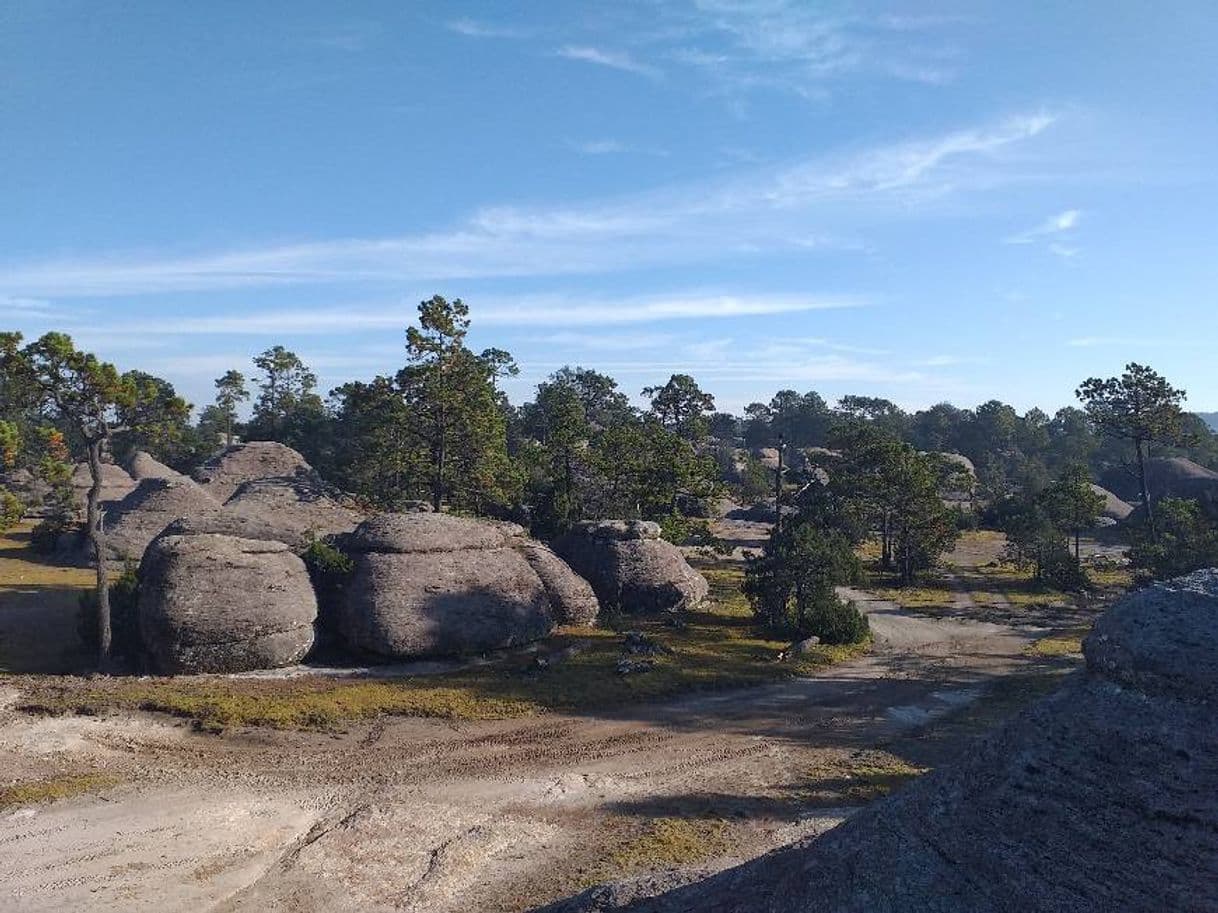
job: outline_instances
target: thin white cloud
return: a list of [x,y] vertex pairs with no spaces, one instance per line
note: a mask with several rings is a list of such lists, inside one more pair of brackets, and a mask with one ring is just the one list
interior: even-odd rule
[[820,156],[797,162],[760,168],[736,177],[671,186],[647,193],[567,207],[496,207],[483,209],[450,230],[384,238],[323,240],[181,256],[130,254],[0,266],[0,294],[18,298],[111,296],[306,284],[585,274],[651,265],[697,262],[724,256],[762,255],[791,247],[791,239],[805,237],[810,217],[823,224],[837,218],[851,222],[910,218],[920,204],[956,194],[991,190],[1008,181],[1027,180],[1025,160],[1004,153],[1039,136],[1054,123],[1054,116],[1034,112],[924,140],[895,143],[844,156]]
[[445,23],[445,27],[450,31],[470,38],[522,38],[527,37],[529,33],[522,29],[495,24],[467,18],[459,18]]
[[609,139],[576,142],[572,141],[568,143],[570,147],[584,155],[603,155],[623,152],[628,150],[628,146],[620,141]]
[[1070,209],[1048,218],[1031,229],[1007,237],[1004,241],[1008,244],[1031,244],[1041,239],[1062,235],[1071,231],[1077,227],[1082,214],[1081,210],[1075,209]]
[[9,316],[36,315],[49,314],[52,309],[51,303],[44,299],[9,296],[0,296],[0,315]]
[[628,52],[606,50],[589,46],[565,45],[555,52],[557,56],[570,60],[588,63],[655,79],[662,77],[662,71],[657,67],[638,61]]
[[[567,296],[532,296],[526,299],[490,299],[473,303],[478,327],[567,327],[624,325],[674,321],[697,321],[752,316],[804,313],[809,311],[858,307],[866,302],[846,297],[820,297],[801,295],[777,295],[761,296],[697,293],[681,295],[604,299]],[[402,329],[414,319],[413,308],[401,303],[307,309],[273,310],[251,313],[141,320],[96,327],[67,328],[90,333],[94,339],[102,332],[117,338],[129,333],[151,336],[239,335],[288,334],[298,335],[351,333],[379,329]]]
[[923,367],[951,367],[955,366],[988,364],[990,360],[984,357],[978,356],[944,355],[936,355],[914,362],[915,365]]

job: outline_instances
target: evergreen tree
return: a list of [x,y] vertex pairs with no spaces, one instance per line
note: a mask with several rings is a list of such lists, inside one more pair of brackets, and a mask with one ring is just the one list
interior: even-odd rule
[[[234,427],[237,421],[237,409],[241,403],[249,400],[250,396],[244,375],[235,369],[231,369],[213,382],[216,389],[215,406],[218,415],[222,420],[226,446],[232,446],[234,437]],[[265,352],[260,358],[267,357]]]

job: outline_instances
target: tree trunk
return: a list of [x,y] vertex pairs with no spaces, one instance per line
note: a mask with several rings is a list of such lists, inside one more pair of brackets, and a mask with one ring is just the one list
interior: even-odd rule
[[108,589],[108,575],[107,558],[104,546],[102,526],[103,517],[100,507],[100,497],[102,486],[102,468],[101,457],[103,438],[88,441],[88,460],[92,483],[87,496],[87,533],[94,557],[96,572],[95,592],[97,607],[98,659],[99,671],[109,671],[111,663],[111,618]]
[[1080,553],[1080,531],[1077,527],[1074,532],[1074,549],[1076,564],[1080,562],[1081,558]]
[[444,479],[446,456],[446,443],[444,430],[441,424],[437,434],[435,454],[435,463],[432,490],[432,506],[435,513],[440,513],[444,491]]
[[1135,439],[1140,496],[1145,515],[1147,525],[1152,542],[1157,542],[1158,538],[1151,504],[1148,489],[1145,461],[1145,442],[1140,439]]
[[775,526],[775,530],[781,530],[782,524],[782,490],[783,458],[785,447],[780,436],[778,451],[778,461],[775,476],[775,509],[776,513]]

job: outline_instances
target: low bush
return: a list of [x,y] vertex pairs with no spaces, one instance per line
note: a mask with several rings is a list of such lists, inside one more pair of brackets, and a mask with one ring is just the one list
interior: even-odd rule
[[60,516],[51,516],[41,521],[32,529],[30,537],[30,547],[35,553],[45,555],[54,553],[62,536],[74,531],[74,524],[69,520]]
[[844,602],[835,596],[817,602],[809,607],[805,616],[805,625],[810,634],[817,636],[822,643],[830,645],[843,645],[863,643],[870,635],[869,622],[853,603]]
[[5,489],[0,489],[0,532],[10,529],[20,521],[24,514],[24,507],[19,498]]
[[318,599],[320,627],[332,630],[335,615],[341,603],[346,586],[354,570],[354,562],[347,554],[333,544],[314,537],[310,539],[306,548],[301,555]]

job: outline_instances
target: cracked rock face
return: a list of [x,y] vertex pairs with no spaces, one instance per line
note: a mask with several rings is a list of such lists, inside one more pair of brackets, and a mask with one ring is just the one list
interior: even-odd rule
[[194,478],[217,502],[223,503],[233,496],[243,483],[268,479],[287,479],[305,482],[317,487],[322,485],[321,479],[300,453],[280,443],[259,441],[233,445],[195,469]]
[[317,603],[304,563],[284,544],[212,534],[180,536],[166,535],[157,538],[145,552],[140,571],[139,618],[141,639],[152,670],[160,674],[227,673],[281,667],[299,662],[313,645]]
[[551,913],[619,910],[634,913],[870,913],[1086,913],[1218,910],[1218,680],[1218,570],[1207,570],[1129,594],[1100,619],[1084,644],[1088,670],[1072,675],[1062,688],[982,739],[955,764],[940,769],[868,808],[817,840],[795,844],[709,878],[672,889],[672,882],[646,880],[600,887],[546,908]]

